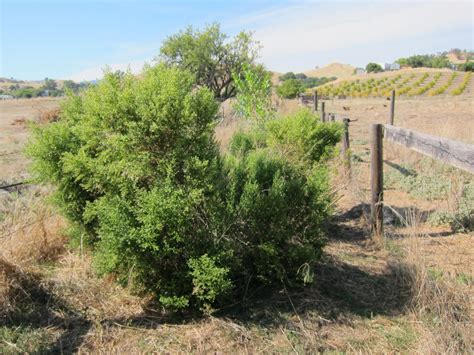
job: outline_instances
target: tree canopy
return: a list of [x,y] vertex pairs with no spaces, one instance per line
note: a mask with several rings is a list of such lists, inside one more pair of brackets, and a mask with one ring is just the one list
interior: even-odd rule
[[195,74],[197,85],[208,87],[218,101],[223,101],[236,95],[236,90],[232,73],[240,73],[244,65],[254,65],[259,49],[258,43],[252,39],[251,33],[242,31],[231,39],[221,31],[219,24],[213,24],[202,30],[196,30],[191,27],[167,38],[162,45],[158,59],[170,65],[174,65],[190,71]]
[[424,55],[414,55],[409,57],[397,59],[397,63],[404,66],[409,66],[413,68],[421,67],[436,68],[444,68],[452,66],[449,60],[445,55],[439,55],[428,54]]
[[295,79],[287,79],[289,80],[285,80],[282,84],[277,87],[277,94],[282,97],[287,98],[295,98],[296,96],[304,91],[304,88],[302,84],[299,80]]
[[383,69],[379,64],[375,63],[368,63],[366,67],[366,71],[369,73],[372,72],[376,73],[378,72],[382,72],[383,70]]

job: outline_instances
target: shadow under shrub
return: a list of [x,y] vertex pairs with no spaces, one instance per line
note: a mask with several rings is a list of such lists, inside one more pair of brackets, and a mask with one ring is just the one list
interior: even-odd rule
[[271,121],[248,132],[240,132],[233,140],[229,154],[221,156],[213,137],[218,107],[211,93],[206,88],[196,88],[193,77],[190,73],[162,65],[146,68],[140,80],[130,74],[107,73],[102,81],[79,96],[73,96],[66,100],[59,121],[37,128],[28,149],[38,179],[56,186],[55,201],[67,217],[85,231],[95,257],[94,262],[99,273],[114,273],[123,283],[133,276],[144,290],[153,292],[165,307],[171,309],[206,309],[227,303],[241,296],[255,285],[285,282],[289,285],[311,281],[311,265],[318,260],[324,240],[324,223],[330,212],[330,199],[325,162],[340,137],[340,127],[335,124],[322,125],[309,111],[298,116]]

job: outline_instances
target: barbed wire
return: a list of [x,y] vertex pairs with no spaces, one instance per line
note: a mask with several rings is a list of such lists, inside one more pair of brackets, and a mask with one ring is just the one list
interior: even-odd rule
[[24,181],[20,181],[22,182],[18,182],[7,185],[0,186],[0,190],[8,189],[8,188],[24,185],[28,185],[28,182]]

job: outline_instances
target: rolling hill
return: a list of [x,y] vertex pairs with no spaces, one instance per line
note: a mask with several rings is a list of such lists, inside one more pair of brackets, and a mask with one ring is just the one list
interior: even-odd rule
[[348,64],[335,63],[331,63],[323,67],[306,71],[305,70],[304,74],[310,77],[337,77],[338,79],[350,77],[354,75],[355,67]]

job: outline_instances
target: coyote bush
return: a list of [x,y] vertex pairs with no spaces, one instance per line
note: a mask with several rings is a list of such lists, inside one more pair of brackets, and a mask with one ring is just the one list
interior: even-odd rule
[[338,124],[322,124],[308,110],[286,118],[270,120],[235,135],[226,156],[220,154],[213,137],[218,108],[211,92],[205,88],[196,89],[193,74],[175,68],[159,65],[146,68],[140,79],[130,74],[108,73],[100,83],[77,96],[70,96],[63,105],[61,120],[35,129],[34,138],[28,147],[38,179],[56,186],[55,200],[68,218],[86,232],[94,257],[95,268],[101,273],[112,273],[124,282],[132,275],[143,290],[154,293],[163,306],[170,309],[208,309],[241,297],[250,288],[263,283],[269,285],[284,282],[288,285],[303,283],[310,278],[298,272],[301,268],[308,270],[319,257],[324,240],[324,224],[330,213],[326,161],[341,135]]
[[341,139],[342,127],[337,123],[322,124],[318,118],[308,110],[302,110],[297,113],[283,118],[268,121],[263,125],[246,132],[237,132],[230,143],[229,154],[226,159],[226,166],[229,172],[230,197],[229,201],[231,214],[237,217],[233,231],[238,237],[240,247],[248,250],[239,252],[243,259],[240,264],[251,266],[243,272],[247,278],[256,276],[258,280],[270,283],[284,279],[289,282],[304,282],[304,275],[298,275],[298,269],[305,264],[310,265],[319,259],[324,240],[324,223],[330,215],[330,198],[328,186],[328,173],[325,161],[332,156],[335,144]]

